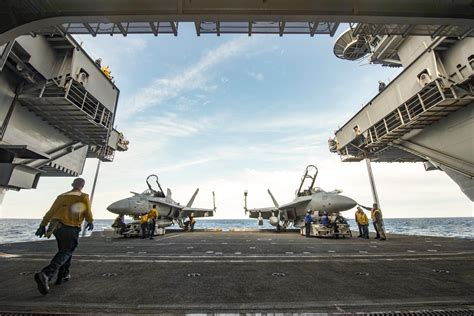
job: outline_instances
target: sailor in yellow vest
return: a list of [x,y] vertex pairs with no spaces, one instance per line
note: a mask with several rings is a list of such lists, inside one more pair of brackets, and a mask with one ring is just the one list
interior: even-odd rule
[[149,211],[147,214],[148,226],[148,234],[150,239],[153,239],[154,233],[155,231],[156,221],[159,215],[157,210],[156,209],[156,205],[153,205],[153,206]]
[[363,232],[361,224],[359,222],[357,217],[358,213],[359,207],[358,207],[355,213],[355,220],[358,227],[359,233],[358,238],[363,238]]
[[366,214],[363,211],[361,207],[357,207],[357,210],[355,214],[356,216],[356,221],[358,225],[361,232],[360,238],[361,237],[367,239],[369,239],[368,228],[368,218]]
[[111,75],[111,71],[109,67],[107,66],[103,66],[101,69],[101,70],[104,74],[109,80],[112,80],[113,78]]
[[376,203],[374,203],[372,208],[370,208],[360,205],[359,206],[367,210],[370,210],[371,214],[371,219],[373,223],[374,228],[376,232],[376,236],[375,239],[386,240],[385,231],[384,231],[382,214],[381,211]]
[[145,239],[147,237],[148,233],[148,220],[147,215],[145,212],[140,218],[140,225],[142,233],[142,237],[140,238]]
[[[73,253],[77,246],[82,223],[85,217],[87,222],[86,229],[91,230],[94,228],[91,210],[91,206],[88,194],[81,192],[86,182],[81,178],[75,178],[72,184],[73,189],[58,196],[49,210],[43,218],[35,234],[40,237],[44,235],[49,238],[53,234],[57,241],[58,251],[49,264],[40,271],[34,275],[39,291],[44,295],[48,294],[49,290],[49,281],[57,271],[57,275],[56,284],[60,284],[64,281],[68,281],[70,277],[69,271]],[[45,230],[49,222],[48,231]]]

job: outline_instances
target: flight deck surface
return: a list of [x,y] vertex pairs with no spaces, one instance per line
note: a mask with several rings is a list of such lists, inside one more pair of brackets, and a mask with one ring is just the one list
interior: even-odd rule
[[49,295],[45,296],[38,293],[32,274],[47,264],[57,250],[55,240],[0,245],[0,312],[97,313],[142,313],[173,312],[177,313],[236,312],[318,312],[340,313],[355,312],[446,310],[474,313],[474,240],[420,236],[388,235],[388,241],[366,240],[358,238],[332,239],[304,238],[296,232],[210,232],[198,231],[190,233],[171,232],[153,239],[104,238],[99,231],[89,238],[82,238],[73,259],[71,280],[58,286],[51,283]]

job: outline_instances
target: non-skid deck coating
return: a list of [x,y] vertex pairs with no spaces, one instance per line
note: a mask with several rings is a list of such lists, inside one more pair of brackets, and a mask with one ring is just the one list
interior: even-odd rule
[[474,240],[447,238],[389,235],[387,241],[363,240],[359,238],[343,239],[327,239],[305,238],[294,232],[281,233],[269,232],[204,232],[182,233],[173,232],[152,240],[104,238],[97,232],[93,237],[81,239],[73,260],[72,280],[59,286],[51,285],[50,295],[40,295],[33,280],[33,274],[49,262],[56,250],[55,240],[0,245],[0,311],[37,312],[101,313],[210,312],[329,312],[338,313],[352,312],[441,310],[460,309],[474,311]]

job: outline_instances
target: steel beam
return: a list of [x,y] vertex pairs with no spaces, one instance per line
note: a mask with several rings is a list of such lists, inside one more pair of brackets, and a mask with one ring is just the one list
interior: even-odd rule
[[468,177],[474,178],[474,165],[467,161],[451,156],[447,154],[415,143],[407,140],[395,140],[390,144],[393,146],[402,149],[425,159],[439,164],[447,167]]
[[368,172],[371,189],[374,202],[375,203],[376,203],[379,209],[381,208],[376,187],[375,180],[373,174],[372,168],[371,167],[371,163],[369,158],[367,158],[365,159]]
[[179,22],[216,21],[248,22],[255,21],[269,22],[273,21],[299,22],[322,21],[337,23],[356,23],[432,25],[452,25],[473,27],[474,8],[471,0],[437,0],[433,6],[433,0],[384,0],[384,4],[380,6],[380,0],[350,0],[328,1],[286,0],[259,1],[245,0],[162,0],[158,1],[140,0],[48,0],[46,4],[34,10],[37,0],[5,0],[0,3],[0,45],[18,36],[60,25],[71,23],[107,23],[165,21],[174,23]]

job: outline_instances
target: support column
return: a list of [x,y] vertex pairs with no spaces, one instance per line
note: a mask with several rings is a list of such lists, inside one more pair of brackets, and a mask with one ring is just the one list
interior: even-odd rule
[[[91,192],[90,198],[91,208],[92,206],[93,199],[94,197],[95,189],[101,164],[101,160],[99,158],[96,170],[95,175]],[[82,236],[83,238],[86,234],[86,230],[85,227],[86,225],[84,221],[82,232]]]
[[371,189],[374,202],[374,204],[375,202],[380,210],[381,208],[381,207],[378,196],[372,170],[371,165],[370,159],[368,158],[365,159],[368,172]]
[[2,205],[4,197],[5,197],[6,193],[7,190],[4,188],[0,188],[0,206]]

